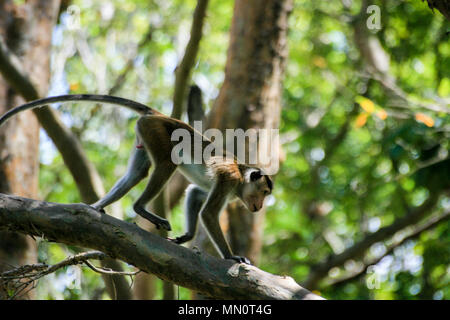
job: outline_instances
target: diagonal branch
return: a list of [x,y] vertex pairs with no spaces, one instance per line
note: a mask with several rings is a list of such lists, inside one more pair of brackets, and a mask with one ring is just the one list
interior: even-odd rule
[[[138,56],[140,52],[153,38],[154,30],[153,26],[149,26],[148,30],[141,39],[137,45],[135,54],[127,59],[125,66],[120,73],[116,78],[113,84],[110,88],[107,93],[109,95],[114,95],[122,88],[125,83],[130,72],[133,70],[136,57]],[[102,104],[98,103],[91,109],[89,119],[91,119],[99,110]],[[81,128],[77,129],[78,132],[84,132],[87,126],[88,121],[84,121]]]
[[[59,151],[76,184],[83,202],[88,203],[93,203],[98,200],[100,196],[104,194],[104,189],[98,173],[93,165],[88,159],[77,137],[62,123],[56,111],[48,107],[33,110],[40,123]],[[21,94],[27,101],[39,99],[39,95],[32,82],[28,77],[23,69],[20,61],[6,46],[0,35],[0,71],[5,79],[17,93]],[[114,286],[117,290],[117,296],[123,299],[131,298],[128,288],[127,281],[122,277],[114,275],[112,278],[114,282]],[[105,261],[105,265],[118,270],[122,267],[115,261],[109,259]],[[109,292],[113,291],[110,280],[104,277]]]
[[[70,171],[75,181],[83,201],[87,203],[92,203],[98,200],[99,196],[103,194],[104,190],[99,176],[95,168],[89,161],[81,146],[80,142],[74,134],[62,123],[57,114],[53,109],[46,107],[33,110],[40,123],[54,143],[61,154],[66,165]],[[20,61],[6,46],[2,38],[0,36],[0,71],[5,79],[15,91],[21,95],[28,101],[39,99],[39,95],[32,82],[28,77],[23,69]]]
[[393,253],[394,249],[402,245],[409,240],[414,239],[418,237],[424,232],[430,230],[434,228],[440,224],[450,219],[450,211],[448,211],[443,214],[432,218],[424,224],[417,227],[409,234],[401,239],[390,245],[384,254],[371,260],[364,265],[361,270],[351,274],[335,280],[328,284],[332,286],[341,285],[345,284],[359,278],[365,274],[367,270],[371,265],[375,265],[381,261],[385,257]]
[[171,116],[178,119],[181,117],[183,110],[183,103],[190,75],[196,59],[199,48],[199,44],[202,37],[202,32],[206,10],[208,4],[208,0],[198,0],[194,13],[189,42],[186,47],[184,55],[181,62],[177,67],[175,72],[176,74],[173,98],[173,107]]
[[115,271],[108,268],[100,268],[95,266],[87,260],[85,261],[83,261],[90,269],[98,273],[103,274],[112,275],[131,276],[137,275],[140,271],[129,272],[119,271]]
[[18,57],[14,55],[11,51],[9,51],[3,37],[0,36],[0,72],[3,76],[8,82],[11,87],[22,95],[28,97],[32,97],[31,100],[38,98],[39,95],[35,87],[29,79],[25,76],[25,72],[20,61]]
[[134,224],[122,221],[98,212],[85,204],[57,204],[0,194],[0,229],[11,230],[30,235],[39,236],[43,235],[50,240],[90,248],[104,252],[111,257],[120,259],[135,266],[145,272],[154,274],[162,279],[169,281],[215,298],[252,299],[323,299],[301,287],[290,277],[272,275],[253,266],[237,263],[231,260],[218,259],[207,254],[198,253],[178,245],[145,231]]
[[368,4],[367,1],[362,5],[359,15],[355,17],[353,25],[354,29],[354,40],[362,58],[364,59],[369,76],[380,83],[387,96],[391,98],[390,107],[395,108],[411,109],[413,107],[438,112],[450,113],[450,109],[445,101],[435,101],[430,103],[419,101],[413,101],[410,96],[399,87],[395,78],[391,72],[390,58],[387,52],[385,51],[377,37],[369,32],[365,25],[365,15]]
[[[116,79],[112,87],[108,90],[108,94],[110,95],[114,95],[123,85],[127,76],[134,66],[135,57],[130,57],[127,62],[125,66],[118,77]],[[151,26],[149,26],[149,28],[146,33],[140,41],[137,46],[136,51],[136,56],[137,56],[142,49],[144,47],[152,40],[154,32],[155,29]]]
[[303,284],[309,288],[316,288],[320,280],[327,276],[329,270],[335,267],[343,265],[346,261],[360,257],[374,244],[385,239],[392,236],[397,232],[411,225],[413,225],[431,213],[432,209],[437,203],[439,196],[437,195],[431,195],[427,201],[419,207],[411,210],[404,216],[396,220],[391,224],[378,230],[378,231],[368,235],[364,238],[339,254],[331,255],[322,262],[311,267],[311,271],[307,279]]

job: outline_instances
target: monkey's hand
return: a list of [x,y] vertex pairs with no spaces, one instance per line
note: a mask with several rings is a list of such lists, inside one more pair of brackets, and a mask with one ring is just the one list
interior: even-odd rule
[[230,258],[228,258],[236,261],[239,263],[243,263],[247,264],[252,265],[249,259],[245,257],[241,256],[233,256]]
[[175,238],[167,238],[168,240],[173,242],[177,244],[182,244],[188,241],[192,240],[193,236],[190,234],[187,233],[179,237]]

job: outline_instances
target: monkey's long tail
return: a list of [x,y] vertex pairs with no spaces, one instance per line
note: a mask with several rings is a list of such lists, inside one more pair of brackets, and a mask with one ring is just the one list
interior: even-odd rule
[[63,95],[51,97],[35,100],[30,102],[14,108],[5,113],[0,119],[0,127],[10,118],[14,115],[25,110],[32,109],[47,105],[53,103],[75,101],[86,101],[104,103],[113,104],[125,107],[143,115],[148,114],[160,113],[143,104],[127,99],[108,95],[86,94],[77,94],[75,95]]

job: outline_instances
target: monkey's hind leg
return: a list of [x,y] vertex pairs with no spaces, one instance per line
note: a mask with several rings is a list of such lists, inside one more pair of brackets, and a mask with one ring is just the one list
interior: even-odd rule
[[171,161],[171,151],[170,136],[165,125],[166,118],[150,116],[146,116],[139,119],[136,126],[136,130],[139,138],[144,145],[154,166],[154,169],[151,175],[148,183],[144,191],[133,207],[136,213],[153,223],[157,229],[163,228],[170,232],[171,228],[170,223],[165,219],[146,210],[145,206],[161,191],[176,169],[177,166]]
[[152,200],[164,187],[166,183],[169,179],[175,170],[176,166],[170,163],[163,165],[156,165],[148,183],[143,193],[133,206],[135,212],[151,222],[155,225],[157,229],[163,228],[168,231],[171,231],[170,223],[166,219],[162,218],[155,214],[150,212],[145,209],[146,204]]
[[95,203],[90,206],[96,209],[96,210],[103,211],[103,208],[112,203],[123,197],[129,190],[148,175],[148,172],[151,165],[147,152],[142,148],[135,148],[130,159],[129,158],[128,167],[126,173],[118,180],[107,194],[103,198],[99,200]]

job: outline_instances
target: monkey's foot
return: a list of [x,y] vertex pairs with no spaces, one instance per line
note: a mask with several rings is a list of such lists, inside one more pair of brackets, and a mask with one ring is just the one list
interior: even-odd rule
[[228,259],[232,259],[238,262],[239,263],[243,263],[247,264],[252,265],[249,259],[245,257],[241,256],[233,256],[230,258]]
[[142,216],[144,218],[153,223],[158,230],[160,229],[164,229],[168,231],[171,231],[171,226],[169,222],[169,221],[154,214],[145,210],[139,203],[135,203],[134,208],[135,212]]
[[103,209],[105,208],[102,208],[92,205],[87,204],[88,206],[97,211],[103,214],[106,214],[105,210]]
[[181,236],[176,238],[167,238],[168,240],[177,244],[181,244],[191,240],[193,237],[189,234],[185,234]]
[[159,229],[163,229],[169,231],[171,231],[171,226],[168,220],[164,219],[159,219],[157,220],[151,221],[156,227],[159,231]]

